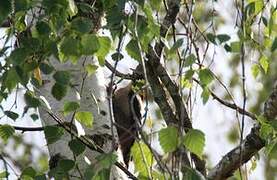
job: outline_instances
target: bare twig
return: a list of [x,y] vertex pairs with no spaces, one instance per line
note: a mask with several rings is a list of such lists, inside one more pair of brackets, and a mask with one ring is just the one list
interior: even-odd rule
[[[253,127],[251,131],[242,142],[241,145],[238,146],[225,155],[213,169],[209,172],[208,177],[210,179],[217,180],[224,179],[228,177],[232,176],[233,172],[246,162],[262,148],[265,146],[265,142],[259,135],[259,127]],[[265,103],[264,116],[269,120],[274,120],[277,116],[277,85]],[[273,113],[268,113],[268,111],[270,111],[273,110]]]

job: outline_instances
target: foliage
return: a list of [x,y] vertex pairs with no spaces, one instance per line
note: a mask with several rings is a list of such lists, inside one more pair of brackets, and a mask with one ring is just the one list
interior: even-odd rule
[[[194,108],[200,98],[206,107],[213,98],[224,106],[253,119],[259,128],[259,136],[265,144],[265,158],[268,162],[277,158],[276,119],[270,119],[263,114],[263,105],[274,88],[277,75],[277,63],[276,59],[277,49],[277,5],[275,1],[243,0],[230,6],[231,13],[237,13],[229,24],[224,17],[224,12],[217,7],[226,2],[158,0],[135,0],[131,1],[119,0],[84,1],[72,0],[24,0],[20,1],[0,0],[0,23],[3,27],[7,25],[0,49],[0,98],[2,115],[0,120],[6,118],[16,123],[28,115],[35,122],[39,116],[31,111],[40,108],[48,108],[42,98],[37,96],[35,90],[46,83],[42,77],[49,74],[53,79],[49,92],[57,101],[63,102],[60,112],[66,117],[70,115],[86,128],[92,129],[97,121],[95,114],[81,108],[81,100],[64,101],[70,89],[74,88],[72,71],[60,70],[50,60],[54,58],[61,63],[67,63],[73,67],[84,57],[93,57],[98,61],[97,65],[90,62],[84,65],[87,76],[94,76],[97,70],[102,69],[110,59],[116,62],[115,69],[118,62],[125,59],[134,60],[143,68],[130,78],[127,74],[113,73],[119,77],[110,80],[134,79],[139,80],[144,77],[143,85],[136,89],[139,94],[149,87],[151,93],[146,93],[146,110],[157,107],[152,104],[158,104],[157,116],[151,117],[151,127],[139,127],[138,137],[131,149],[135,172],[139,179],[181,179],[199,179],[207,174],[201,171],[197,163],[208,160],[204,153],[206,132],[194,128]],[[51,176],[58,178],[68,178],[70,172],[78,170],[78,164],[76,160],[86,152],[86,148],[97,147],[76,134],[75,127],[60,123],[56,125],[43,127],[48,146],[55,143],[69,130],[73,138],[67,144],[75,159],[58,159],[55,168],[49,169],[45,164],[46,155],[42,153],[42,168],[37,168],[24,159],[16,159],[22,166],[18,166],[20,172],[19,179],[45,179]],[[96,159],[99,166],[88,165],[84,175],[85,179],[109,179],[112,164],[119,166],[117,156],[113,153],[100,152]],[[14,139],[16,130],[24,132],[29,129],[21,129],[8,123],[1,123],[0,128],[1,146]],[[242,117],[240,124],[231,126],[229,138],[236,143],[246,135],[244,124],[248,119]],[[20,87],[25,90],[22,100],[25,104],[22,112],[16,111],[17,99],[9,109],[2,104],[19,91]],[[238,94],[241,100],[247,100],[247,106],[235,103],[239,101],[233,97]],[[9,176],[8,169],[0,170],[0,179]],[[3,153],[0,157],[7,156],[1,160],[6,164],[5,158],[10,159],[14,158]],[[222,27],[231,26],[236,28],[222,32]],[[250,87],[250,84],[261,84],[262,88]],[[161,149],[152,144],[153,139],[160,145]],[[227,64],[228,68],[226,72],[220,68]],[[277,169],[273,164],[267,163],[269,168]],[[162,129],[153,127],[167,124]],[[145,113],[145,119],[149,118],[149,113]],[[217,51],[224,55],[217,57]],[[32,151],[29,145],[27,154]],[[140,72],[140,79],[135,75]],[[21,139],[23,146],[27,145]],[[227,172],[230,177],[233,172]],[[109,139],[114,142],[114,137]],[[252,151],[258,152],[259,148]]]

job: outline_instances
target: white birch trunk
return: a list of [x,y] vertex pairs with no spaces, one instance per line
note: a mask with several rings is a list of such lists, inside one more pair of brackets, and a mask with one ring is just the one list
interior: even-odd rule
[[[70,122],[72,118],[73,113],[64,117],[62,111],[64,102],[69,101],[73,101],[80,102],[80,111],[90,111],[94,116],[93,129],[84,128],[86,136],[92,137],[96,134],[106,140],[102,147],[105,152],[112,152],[112,138],[110,117],[108,109],[108,104],[106,92],[105,81],[103,73],[103,68],[99,67],[95,74],[88,76],[85,70],[85,64],[90,63],[99,64],[91,57],[80,58],[78,63],[74,65],[69,62],[65,63],[60,63],[57,59],[52,58],[51,62],[57,71],[69,71],[71,74],[71,83],[75,86],[68,89],[67,95],[60,101],[58,101],[51,95],[51,89],[55,82],[55,81],[52,77],[53,74],[47,75],[43,75],[42,79],[44,83],[38,90],[38,95],[44,97],[48,103],[51,109],[51,111],[65,121]],[[57,155],[61,155],[64,158],[74,160],[73,154],[68,145],[68,142],[72,140],[71,135],[65,132],[61,139],[54,143],[48,145],[49,152],[51,158]],[[94,158],[100,153],[92,151],[87,148],[84,154],[77,157],[78,164],[80,171],[75,168],[71,175],[80,177],[80,172],[83,175],[88,164],[85,160],[85,156],[91,161],[92,165],[96,163]],[[44,125],[52,125],[57,124],[54,119],[50,117],[48,113],[43,108],[39,108],[40,116]],[[125,176],[122,171],[117,168],[113,167],[110,178],[113,179],[125,179]],[[117,137],[117,135],[115,128],[114,130]]]

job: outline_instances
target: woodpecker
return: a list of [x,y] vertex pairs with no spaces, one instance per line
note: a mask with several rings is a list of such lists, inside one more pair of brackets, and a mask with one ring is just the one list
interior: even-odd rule
[[[119,142],[123,157],[124,162],[127,167],[130,159],[130,152],[131,148],[134,143],[135,139],[138,135],[136,123],[140,123],[141,117],[141,98],[137,95],[135,95],[135,93],[132,89],[132,83],[131,83],[125,87],[116,90],[113,96],[113,109],[114,117],[116,124],[118,134],[119,138]],[[133,112],[131,107],[131,106],[133,106]]]

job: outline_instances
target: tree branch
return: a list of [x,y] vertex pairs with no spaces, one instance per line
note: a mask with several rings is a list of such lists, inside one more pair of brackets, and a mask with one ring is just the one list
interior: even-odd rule
[[[26,127],[12,126],[15,130],[22,131],[22,133],[26,132],[27,131],[43,131],[44,129],[44,127]],[[0,125],[1,127],[2,125],[3,124]]]
[[[246,162],[262,148],[265,146],[265,142],[259,135],[259,127],[252,127],[251,131],[243,141],[241,145],[241,146],[242,147],[238,146],[226,154],[213,169],[209,172],[208,177],[209,179],[218,180],[226,178],[232,176],[233,172]],[[264,112],[264,116],[269,120],[273,120],[276,118],[277,114],[277,85],[265,103]],[[240,150],[241,148],[241,156],[240,154]]]
[[[210,90],[209,90],[211,94],[212,97],[220,103],[228,107],[237,111],[241,114],[244,114],[254,120],[257,120],[256,116],[253,113],[249,112],[238,106],[234,103],[230,103],[226,101],[225,101],[217,96],[217,95]],[[193,82],[194,80],[197,84],[201,85],[199,81],[197,79],[193,78]]]

